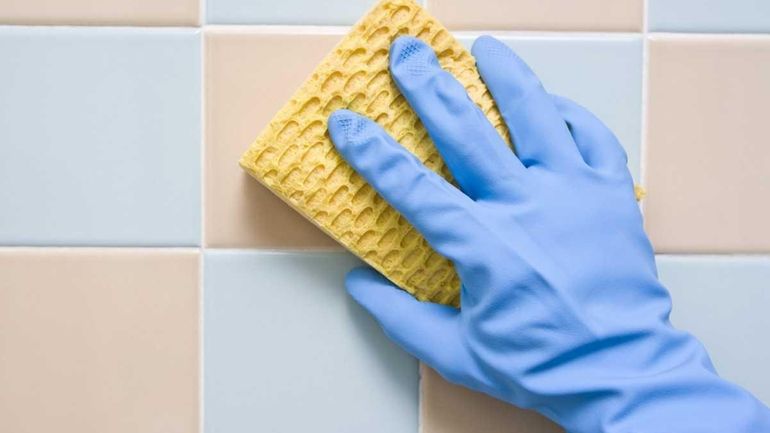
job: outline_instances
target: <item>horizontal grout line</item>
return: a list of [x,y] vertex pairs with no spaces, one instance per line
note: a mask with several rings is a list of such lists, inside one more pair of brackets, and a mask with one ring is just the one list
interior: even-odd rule
[[736,253],[655,253],[656,258],[673,258],[696,261],[699,260],[715,259],[724,260],[736,260],[734,261],[743,260],[770,260],[770,252],[749,253],[743,252]]
[[204,248],[198,247],[166,246],[98,246],[90,245],[88,246],[0,246],[0,252],[25,252],[48,251],[78,251],[76,252],[87,251],[106,250],[113,251],[148,251],[167,252],[171,253],[176,252],[201,252]]
[[503,37],[532,38],[573,38],[577,39],[588,38],[609,38],[613,39],[624,38],[639,38],[644,34],[640,32],[595,32],[587,31],[583,32],[577,31],[550,31],[520,30],[498,30],[490,29],[488,30],[452,30],[451,33],[457,37],[477,37],[483,35],[489,35]]
[[210,31],[228,33],[242,33],[269,34],[300,34],[345,35],[351,28],[351,26],[334,26],[312,25],[249,25],[245,24],[231,25],[223,25],[217,24],[215,25],[204,25],[202,29]]
[[152,31],[173,33],[182,32],[194,32],[202,30],[202,26],[153,26],[121,25],[110,24],[102,25],[81,25],[59,24],[31,24],[27,25],[21,24],[0,24],[0,31],[7,29],[11,29],[15,30],[22,29],[38,29],[79,30],[90,29],[96,31],[130,31],[138,33],[146,31]]
[[[262,24],[206,24],[195,26],[153,26],[108,24],[104,25],[40,24],[0,24],[0,31],[7,29],[61,29],[65,30],[86,29],[114,31],[127,30],[134,32],[155,31],[172,33],[182,31],[208,31],[226,33],[272,34],[325,35],[345,35],[352,26],[288,24],[284,25]],[[489,29],[487,30],[451,30],[452,34],[461,37],[476,37],[482,35],[490,35],[504,37],[531,38],[571,38],[576,39],[605,38],[610,39],[646,37],[650,38],[695,39],[718,39],[727,37],[731,38],[752,40],[757,39],[763,40],[770,38],[770,33],[722,32],[658,32],[654,31],[624,32],[567,31],[553,30],[511,30]]]
[[[350,26],[297,25],[250,25],[246,24],[230,25],[203,25],[204,30],[213,32],[232,33],[267,34],[323,34],[344,35],[350,30]],[[451,30],[452,35],[463,37],[486,35],[505,37],[566,38],[638,38],[642,36],[643,32],[585,32],[565,31],[491,30]]]
[[[338,254],[353,254],[348,251],[343,249],[271,249],[249,248],[234,248],[226,247],[216,248],[208,247],[203,249],[204,252],[255,253],[260,253],[281,255],[308,254],[323,254],[327,253]],[[655,257],[667,257],[702,259],[714,258],[725,259],[749,259],[753,258],[764,259],[770,259],[770,251],[766,252],[756,253],[737,252],[733,253],[706,253],[702,254],[690,252],[684,253],[655,253]]]
[[[281,255],[308,254],[353,254],[347,250],[340,248],[328,248],[306,249],[294,248],[287,249],[269,248],[227,247],[194,247],[172,246],[91,246],[0,246],[0,252],[50,251],[87,251],[100,250],[123,251],[194,252],[228,252],[251,253],[260,253]],[[727,252],[719,253],[709,252],[705,253],[691,252],[656,252],[654,256],[668,258],[673,257],[694,259],[749,259],[753,258],[762,259],[770,259],[770,251],[766,252]]]
[[259,253],[281,255],[315,254],[353,254],[349,251],[342,248],[330,249],[332,248],[306,249],[289,249],[263,248],[225,247],[207,247],[202,249],[205,252],[222,252],[255,253]]
[[714,33],[702,33],[658,32],[648,32],[647,34],[648,38],[684,39],[734,39],[757,40],[770,40],[770,33],[744,33],[736,32]]

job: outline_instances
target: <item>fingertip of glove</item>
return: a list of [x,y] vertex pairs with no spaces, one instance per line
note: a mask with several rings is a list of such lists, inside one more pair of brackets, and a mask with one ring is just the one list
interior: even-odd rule
[[397,80],[402,77],[415,76],[420,76],[431,70],[433,67],[438,65],[438,61],[432,48],[423,41],[413,36],[401,36],[394,41],[391,46],[389,60],[391,72]]
[[355,268],[348,272],[345,278],[345,286],[352,295],[359,294],[362,287],[372,285],[372,283],[377,283],[384,279],[378,272],[371,268],[366,266],[364,266]]
[[476,39],[472,45],[471,52],[474,56],[485,53],[491,47],[493,47],[500,43],[497,39],[491,36],[487,35],[482,35]]
[[384,292],[401,291],[377,271],[369,267],[364,267],[353,268],[346,276],[345,281],[345,286],[348,292],[356,301],[365,306],[375,297],[381,296]]
[[522,61],[510,47],[496,38],[488,35],[483,35],[476,39],[473,44],[471,50],[472,55],[479,61],[483,63],[486,61],[498,59],[512,60],[518,63],[522,63]]
[[343,148],[361,132],[365,125],[365,120],[358,114],[346,109],[339,109],[332,113],[328,119],[328,129],[332,140],[338,148]]

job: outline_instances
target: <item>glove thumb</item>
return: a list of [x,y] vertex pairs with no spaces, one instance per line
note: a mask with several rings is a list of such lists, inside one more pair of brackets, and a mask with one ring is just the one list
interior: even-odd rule
[[427,364],[446,377],[464,363],[460,358],[464,353],[459,334],[459,310],[448,306],[419,301],[393,284],[373,269],[366,267],[353,269],[346,277],[346,287],[351,296],[377,320],[388,337],[409,353]]

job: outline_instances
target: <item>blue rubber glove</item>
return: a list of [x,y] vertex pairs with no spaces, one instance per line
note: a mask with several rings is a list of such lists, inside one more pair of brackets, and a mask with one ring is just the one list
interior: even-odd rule
[[329,118],[330,135],[345,159],[422,233],[434,249],[453,261],[462,280],[461,309],[417,301],[371,269],[357,269],[348,274],[347,287],[353,297],[372,313],[393,340],[449,380],[524,408],[534,408],[572,432],[770,432],[770,411],[746,391],[718,377],[703,346],[693,337],[670,326],[670,297],[658,280],[653,251],[644,231],[624,151],[611,132],[587,110],[566,99],[549,95],[529,68],[507,46],[490,37],[482,37],[472,46],[478,68],[505,120],[515,143],[515,156],[452,75],[441,69],[431,48],[415,38],[402,37],[391,46],[390,70],[399,88],[419,116],[455,178],[459,189],[429,170],[370,119],[342,109]]

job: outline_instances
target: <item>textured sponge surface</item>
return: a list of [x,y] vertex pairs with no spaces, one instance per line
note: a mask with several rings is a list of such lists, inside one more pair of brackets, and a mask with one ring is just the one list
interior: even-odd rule
[[245,170],[347,248],[396,284],[421,300],[458,305],[460,281],[451,262],[431,249],[424,238],[368,185],[341,157],[330,140],[327,130],[327,118],[335,109],[346,108],[371,117],[429,168],[449,178],[449,173],[426,131],[392,80],[388,70],[389,47],[393,40],[402,35],[410,35],[422,39],[436,51],[440,64],[464,85],[470,97],[481,109],[507,142],[508,133],[489,93],[480,78],[471,54],[454,39],[447,29],[410,0],[383,0],[375,6],[325,58],[251,145],[239,162]]

